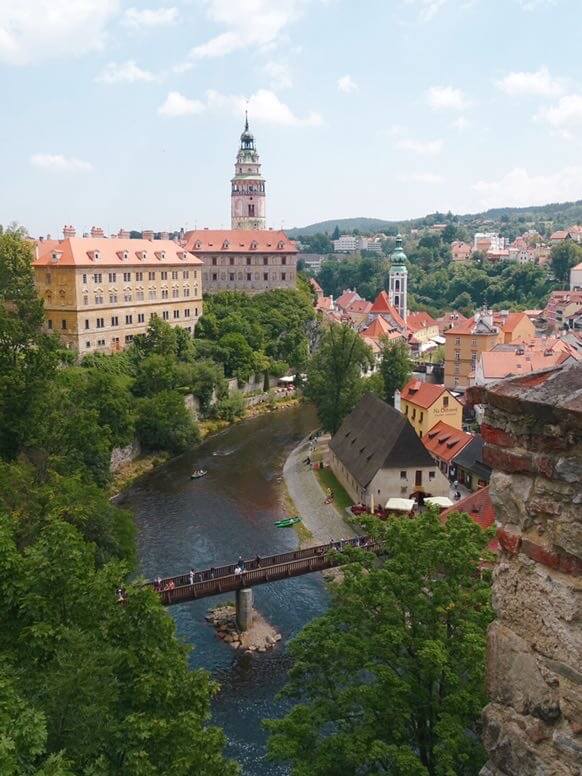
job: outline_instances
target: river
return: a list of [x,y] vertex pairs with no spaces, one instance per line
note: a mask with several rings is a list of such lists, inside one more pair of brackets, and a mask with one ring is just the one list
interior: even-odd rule
[[[313,407],[303,405],[239,423],[212,437],[191,452],[173,461],[139,481],[126,495],[123,503],[135,512],[142,572],[145,576],[168,575],[189,569],[216,566],[236,560],[240,556],[266,555],[297,547],[297,537],[293,529],[277,529],[272,522],[285,515],[281,494],[282,467],[289,451],[318,425]],[[245,776],[282,775],[289,772],[285,767],[271,763],[266,758],[266,735],[261,724],[262,719],[281,716],[286,706],[274,697],[284,684],[289,661],[285,653],[285,642],[327,607],[327,595],[320,574],[313,574],[255,588],[255,605],[283,636],[283,641],[273,650],[264,654],[240,655],[217,638],[214,629],[203,619],[209,607],[224,599],[232,599],[232,594],[180,605],[171,608],[180,637],[194,648],[190,658],[191,667],[205,667],[221,683],[221,691],[214,701],[213,722],[223,727],[229,740],[227,753],[241,764]],[[200,480],[190,481],[190,472],[197,467],[208,468],[208,476]]]

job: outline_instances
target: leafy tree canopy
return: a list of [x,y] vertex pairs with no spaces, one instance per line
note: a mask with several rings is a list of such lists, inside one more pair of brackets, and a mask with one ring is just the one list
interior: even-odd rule
[[289,646],[293,662],[284,695],[296,704],[283,719],[266,723],[270,732],[269,751],[272,758],[291,763],[293,776],[348,776],[388,773],[398,776],[477,776],[485,758],[479,737],[481,710],[485,702],[484,675],[487,625],[492,618],[489,583],[478,570],[489,537],[466,515],[451,516],[444,526],[436,514],[428,512],[413,520],[392,519],[383,524],[372,518],[369,526],[385,550],[381,560],[357,550],[347,556],[358,560],[344,568],[343,580],[330,585],[332,604],[327,614],[309,623]]

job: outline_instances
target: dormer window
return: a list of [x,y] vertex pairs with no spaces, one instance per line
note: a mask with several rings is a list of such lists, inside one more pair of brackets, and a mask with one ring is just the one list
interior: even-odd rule
[[139,260],[146,260],[147,256],[147,251],[145,250],[141,250],[143,251],[138,251],[136,254]]
[[194,246],[196,250],[199,250],[201,248],[201,244],[200,240],[197,240]]
[[186,260],[187,256],[188,255],[186,251],[179,251],[178,250],[177,255],[181,260]]
[[89,258],[93,261],[99,261],[101,257],[100,255],[100,251],[99,250],[95,250],[93,251],[89,251],[88,254]]
[[62,256],[62,252],[58,251],[53,251],[51,255],[51,260],[54,262],[58,262]]
[[253,240],[250,245],[250,249],[252,250],[256,250],[257,248],[257,242],[254,240]]
[[228,240],[225,240],[223,243],[222,247],[223,249],[227,249],[229,248],[229,244]]
[[277,245],[277,249],[280,250],[282,250],[284,247],[284,243],[281,241],[279,241]]
[[156,258],[160,261],[162,261],[165,259],[166,255],[165,251],[161,250],[163,251],[155,252],[155,254]]
[[129,253],[126,249],[125,251],[119,251],[117,254],[120,260],[125,261],[129,260]]

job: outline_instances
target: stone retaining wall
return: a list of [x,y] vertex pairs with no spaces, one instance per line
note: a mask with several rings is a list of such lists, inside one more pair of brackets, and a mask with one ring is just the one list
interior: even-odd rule
[[469,400],[485,405],[485,417],[481,432],[485,441],[484,460],[493,470],[489,491],[495,507],[501,551],[493,576],[493,601],[497,618],[489,629],[487,675],[489,704],[484,711],[484,743],[490,758],[481,776],[581,776],[582,764],[582,364],[507,380],[490,386],[470,389]]

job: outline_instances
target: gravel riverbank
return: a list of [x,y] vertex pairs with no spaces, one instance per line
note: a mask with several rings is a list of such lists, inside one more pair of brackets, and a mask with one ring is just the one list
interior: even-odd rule
[[306,529],[310,531],[313,538],[308,544],[317,544],[329,542],[330,538],[337,540],[356,536],[357,532],[347,523],[342,513],[332,504],[324,504],[325,495],[312,469],[303,463],[308,454],[309,442],[306,438],[291,453],[285,463],[283,470],[284,480],[289,494]]

